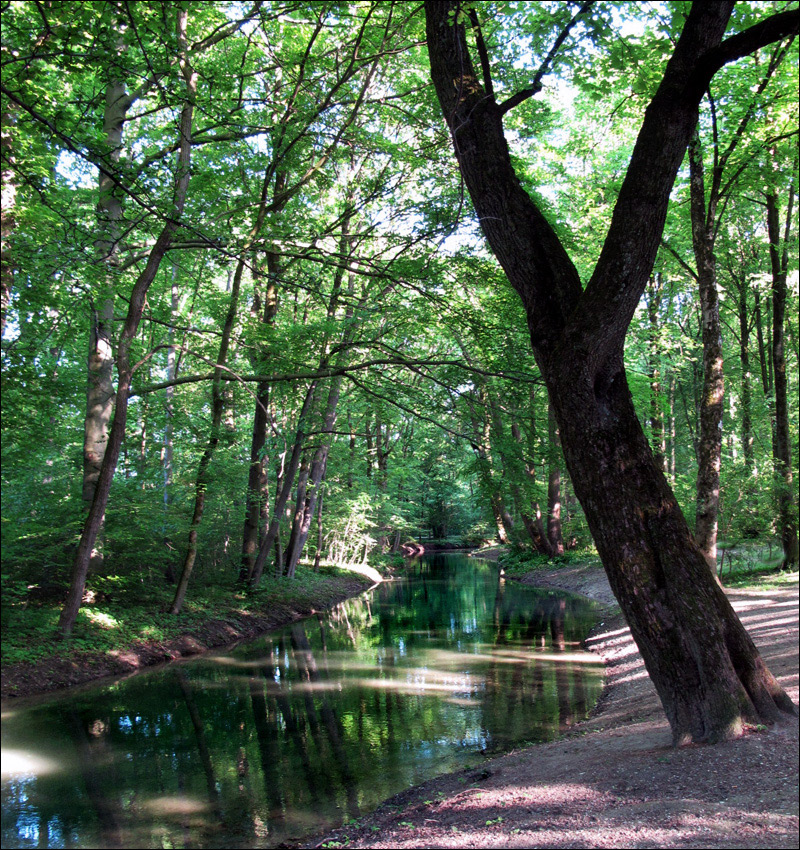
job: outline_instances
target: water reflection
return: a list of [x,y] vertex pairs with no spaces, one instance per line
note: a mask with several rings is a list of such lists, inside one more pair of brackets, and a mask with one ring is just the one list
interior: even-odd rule
[[85,692],[14,713],[3,723],[3,755],[12,749],[28,759],[2,783],[2,831],[3,847],[267,847],[359,816],[393,793],[437,775],[481,760],[483,754],[554,736],[587,713],[599,690],[597,667],[578,645],[594,616],[587,602],[500,581],[495,566],[451,554],[422,560],[407,580],[384,584],[371,594],[346,602],[326,616],[305,620],[230,652],[136,677],[117,686]]

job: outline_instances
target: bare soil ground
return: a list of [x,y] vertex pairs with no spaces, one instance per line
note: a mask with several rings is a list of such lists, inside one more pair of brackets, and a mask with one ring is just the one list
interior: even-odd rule
[[[306,847],[425,848],[798,848],[798,720],[790,718],[770,729],[751,729],[744,737],[721,745],[672,748],[669,728],[655,691],[600,567],[576,567],[527,575],[527,583],[569,589],[608,604],[607,613],[585,644],[605,662],[606,687],[592,715],[561,740],[489,759],[479,768],[442,777],[396,796],[354,825],[315,839]],[[796,580],[781,590],[729,591],[729,597],[775,675],[797,704],[798,698],[798,585]]]

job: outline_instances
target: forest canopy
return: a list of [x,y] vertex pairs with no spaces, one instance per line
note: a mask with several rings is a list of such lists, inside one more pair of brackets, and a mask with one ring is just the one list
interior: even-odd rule
[[[455,125],[456,155],[431,76],[425,9],[413,2],[20,2],[2,5],[2,501],[4,586],[68,595],[59,629],[69,634],[87,588],[119,580],[175,584],[174,614],[195,584],[256,587],[265,571],[291,577],[301,559],[345,564],[389,557],[406,544],[434,539],[467,546],[494,540],[549,559],[593,547],[592,535],[562,452],[563,405],[553,409],[553,380],[541,370],[550,307],[535,313],[486,244]],[[677,153],[679,165],[646,284],[633,303],[624,340],[624,367],[633,405],[653,456],[715,574],[732,547],[750,545],[755,557],[797,564],[798,343],[796,2],[741,2],[734,5],[717,67],[699,93],[695,130]],[[598,2],[428,4],[428,16],[452,6],[448,26],[466,33],[478,86],[499,112],[515,176],[573,265],[560,305],[588,291],[632,162],[639,132],[692,12],[690,2]]]

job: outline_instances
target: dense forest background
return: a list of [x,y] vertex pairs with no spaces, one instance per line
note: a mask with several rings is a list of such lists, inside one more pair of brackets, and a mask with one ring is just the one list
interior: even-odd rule
[[[423,17],[417,4],[385,2],[96,2],[10,2],[2,5],[2,562],[4,594],[66,594],[90,505],[103,498],[87,582],[88,593],[133,580],[140,587],[169,586],[174,614],[196,585],[257,587],[263,574],[294,576],[299,561],[349,563],[390,557],[411,540],[474,544],[493,539],[548,558],[591,547],[591,537],[565,471],[546,390],[534,362],[523,307],[485,245],[458,172],[430,78]],[[638,413],[661,465],[708,557],[724,570],[725,555],[748,542],[752,558],[796,563],[798,423],[797,40],[790,37],[719,71],[702,105],[699,127],[678,178],[656,267],[627,336],[626,366]],[[604,237],[637,132],[689,3],[474,3],[476,49],[492,57],[493,84],[508,94],[539,85],[504,117],[516,170],[584,275],[589,273]],[[797,4],[743,2],[733,12],[738,28]],[[121,440],[106,491],[101,469],[116,426]]]

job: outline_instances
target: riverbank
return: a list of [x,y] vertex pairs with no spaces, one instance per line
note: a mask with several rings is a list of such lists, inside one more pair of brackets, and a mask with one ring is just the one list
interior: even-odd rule
[[[589,718],[573,727],[562,739],[483,761],[472,769],[442,777],[398,795],[355,823],[308,843],[304,847],[424,848],[586,848],[678,847],[683,848],[797,848],[798,838],[798,721],[790,718],[770,729],[754,729],[740,739],[713,746],[671,747],[669,728],[654,689],[600,567],[580,566],[525,575],[525,583],[582,593],[604,604],[600,621],[586,641],[587,648],[599,654],[605,664],[605,690]],[[779,581],[772,577],[755,581],[751,587],[728,591],[731,601],[757,644],[767,664],[796,703],[798,699],[798,577],[796,573]]]
[[[100,650],[82,649],[67,642],[55,646],[53,655],[31,661],[4,662],[0,679],[0,695],[4,701],[36,697],[76,686],[126,677],[141,670],[254,638],[266,632],[327,609],[368,589],[381,579],[381,575],[370,567],[360,573],[348,570],[329,571],[304,585],[298,582],[283,588],[272,589],[274,582],[265,582],[268,588],[255,598],[241,599],[218,609],[215,616],[191,616],[194,599],[187,603],[187,615],[164,620],[166,633],[161,639],[118,640],[112,648]],[[53,619],[57,618],[58,609],[54,606]],[[154,599],[152,608],[158,607]]]

